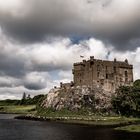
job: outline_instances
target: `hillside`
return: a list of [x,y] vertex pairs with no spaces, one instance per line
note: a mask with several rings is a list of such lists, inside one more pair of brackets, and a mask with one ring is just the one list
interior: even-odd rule
[[103,89],[99,88],[94,88],[92,91],[91,88],[85,86],[79,87],[79,86],[77,87],[73,87],[66,89],[62,88],[57,88],[50,90],[50,91],[46,97],[40,104],[41,107],[45,109],[52,109],[55,111],[66,109],[70,111],[74,111],[76,112],[82,109],[87,111],[92,112],[94,111],[110,113],[112,107],[111,104],[111,95],[113,95],[109,92],[105,92]]

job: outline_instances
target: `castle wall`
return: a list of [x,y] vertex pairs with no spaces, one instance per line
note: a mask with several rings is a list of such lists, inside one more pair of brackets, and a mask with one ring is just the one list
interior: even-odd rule
[[127,63],[129,62],[126,59],[124,62],[116,61],[116,59],[113,60],[115,61],[106,61],[94,59],[94,57],[90,57],[90,60],[83,60],[83,62],[78,63],[74,63],[73,69],[73,73],[74,85],[77,86],[84,86],[82,85],[90,86],[91,88],[94,86],[100,87],[107,91],[115,91],[116,88],[123,85],[132,85],[133,83],[133,66]]

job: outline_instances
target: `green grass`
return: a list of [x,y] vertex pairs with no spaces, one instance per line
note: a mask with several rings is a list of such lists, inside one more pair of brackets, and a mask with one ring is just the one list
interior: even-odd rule
[[137,123],[135,122],[140,122],[140,119],[138,118],[130,118],[118,116],[113,116],[109,115],[107,116],[104,114],[100,114],[89,113],[85,110],[81,110],[77,112],[69,111],[66,109],[64,109],[60,111],[55,111],[50,108],[51,109],[47,109],[39,108],[38,107],[36,116],[37,116],[50,120],[58,120],[67,123],[85,124],[97,125],[101,125],[118,126],[132,124]]
[[35,110],[36,106],[34,105],[14,105],[10,106],[0,106],[0,112],[3,113],[11,113],[22,114],[35,113]]
[[121,130],[129,132],[140,132],[140,125],[131,125],[127,126],[115,128],[115,130]]

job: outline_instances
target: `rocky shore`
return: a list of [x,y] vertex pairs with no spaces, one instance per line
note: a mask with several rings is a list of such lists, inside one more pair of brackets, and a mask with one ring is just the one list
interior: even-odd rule
[[108,117],[94,118],[94,119],[91,117],[87,118],[79,117],[45,117],[41,116],[27,115],[22,115],[20,116],[16,116],[15,119],[29,120],[38,121],[55,121],[63,123],[75,124],[88,125],[103,127],[109,127],[114,128],[122,126],[126,126],[134,124],[140,124],[140,119],[132,118],[128,118],[114,117],[110,118],[112,117]]

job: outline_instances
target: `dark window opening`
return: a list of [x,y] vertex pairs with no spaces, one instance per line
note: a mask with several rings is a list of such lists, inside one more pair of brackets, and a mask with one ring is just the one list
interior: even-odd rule
[[104,84],[105,83],[101,82],[101,85],[104,86]]
[[108,79],[108,74],[106,74],[106,79]]
[[128,77],[128,74],[126,70],[125,73],[125,77]]
[[97,77],[101,76],[100,75],[99,71],[97,74]]
[[114,67],[114,73],[116,73],[116,67]]
[[90,67],[92,67],[93,64],[94,66],[94,62],[92,60],[90,63]]

